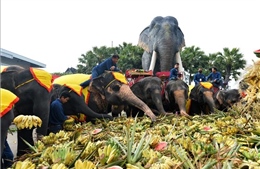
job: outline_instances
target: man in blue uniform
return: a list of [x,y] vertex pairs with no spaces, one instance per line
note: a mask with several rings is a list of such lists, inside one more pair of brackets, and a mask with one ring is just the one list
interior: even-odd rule
[[169,80],[177,80],[178,78],[178,73],[179,73],[178,69],[179,67],[179,63],[177,63],[173,66],[175,67],[171,69],[170,72]]
[[68,92],[65,92],[61,93],[60,97],[55,100],[51,103],[50,109],[49,122],[49,132],[56,133],[63,129],[63,125],[64,121],[68,119],[69,117],[64,114],[63,105],[65,103],[70,99],[70,93]]
[[205,82],[206,81],[206,77],[202,72],[202,68],[199,68],[198,71],[199,72],[194,75],[194,79],[195,85],[199,84],[201,82]]
[[119,60],[119,55],[115,54],[113,56],[107,59],[103,62],[96,66],[92,69],[92,74],[91,79],[88,80],[80,84],[80,87],[81,85],[83,89],[84,88],[88,86],[89,86],[90,83],[92,79],[93,79],[104,73],[106,71],[120,71],[120,70],[117,66],[118,58]]
[[211,80],[210,81],[213,85],[215,87],[220,88],[218,87],[222,86],[222,80],[221,73],[217,71],[217,68],[215,67],[213,67],[211,68],[212,72],[206,77],[206,81],[207,81]]
[[1,167],[2,169],[6,169],[12,166],[14,158],[14,156],[10,147],[6,139],[5,141],[4,150],[3,150],[1,163]]

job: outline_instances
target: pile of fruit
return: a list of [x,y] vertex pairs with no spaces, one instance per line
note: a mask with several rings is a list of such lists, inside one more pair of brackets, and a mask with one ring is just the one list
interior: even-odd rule
[[31,151],[18,159],[12,167],[16,169],[41,168],[64,169],[68,168],[75,169],[118,169],[122,168],[133,169],[160,169],[170,169],[175,168],[194,169],[201,168],[206,169],[217,168],[260,168],[260,118],[259,114],[260,110],[259,98],[260,78],[260,60],[249,70],[244,80],[247,85],[247,96],[238,104],[232,107],[229,112],[225,113],[216,110],[217,113],[209,115],[186,117],[176,115],[168,116],[160,116],[156,122],[152,122],[149,117],[133,118],[119,117],[112,121],[99,120],[94,124],[90,123],[74,124],[73,127],[69,126],[69,131],[60,131],[59,133],[46,136],[36,142],[35,145],[30,145]]

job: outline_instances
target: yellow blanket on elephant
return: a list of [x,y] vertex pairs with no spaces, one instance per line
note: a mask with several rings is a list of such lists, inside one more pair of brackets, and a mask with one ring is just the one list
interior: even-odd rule
[[80,85],[80,84],[89,79],[90,79],[91,75],[82,74],[78,73],[79,74],[74,74],[64,75],[57,78],[53,81],[53,84],[65,85],[71,89],[79,95],[83,94],[85,98],[85,102],[88,103],[89,94],[88,89],[88,87],[87,87],[83,89],[82,88]]
[[125,84],[128,84],[128,82],[126,78],[122,73],[116,72],[112,72],[113,75],[115,79]]
[[0,118],[4,116],[6,113],[12,109],[13,105],[19,101],[19,98],[14,94],[8,90],[2,88],[0,89],[1,99],[1,103]]
[[52,82],[51,84],[52,76],[52,75],[44,70],[35,68],[30,68],[30,71],[36,81],[42,86],[47,89],[48,92],[50,92],[52,88]]
[[[189,98],[188,99],[186,103],[186,111],[189,115],[191,104],[191,99]],[[188,96],[189,97],[190,93],[191,91],[194,87],[194,85],[189,85],[189,89]]]
[[5,72],[8,66],[1,66],[1,72],[0,73]]
[[211,89],[213,87],[212,83],[208,82],[200,82],[200,85],[207,89]]

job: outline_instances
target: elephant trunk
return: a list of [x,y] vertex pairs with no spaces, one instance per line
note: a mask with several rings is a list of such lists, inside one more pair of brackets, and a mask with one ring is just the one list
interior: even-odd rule
[[214,112],[215,105],[213,97],[213,92],[211,91],[207,91],[203,92],[203,94],[205,98],[205,103],[208,104],[209,108],[211,113],[215,113]]
[[147,114],[152,120],[153,121],[157,120],[156,119],[156,117],[148,106],[134,94],[128,85],[123,84],[121,87],[119,92],[121,97],[122,97],[122,99],[126,101],[131,105],[138,108]]
[[186,111],[186,99],[188,98],[185,98],[185,91],[183,90],[176,90],[178,91],[174,91],[174,93],[173,93],[175,98],[175,102],[176,102],[179,108],[181,116],[182,115],[188,116],[188,115]]
[[151,95],[152,99],[152,100],[160,114],[167,114],[163,107],[161,92],[160,90],[154,90],[154,93]]

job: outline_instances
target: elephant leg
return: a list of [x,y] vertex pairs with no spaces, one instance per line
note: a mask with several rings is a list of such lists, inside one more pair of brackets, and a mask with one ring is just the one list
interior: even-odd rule
[[33,113],[33,114],[37,116],[42,120],[42,124],[41,127],[37,128],[37,137],[42,136],[43,136],[47,135],[47,131],[49,119],[50,103],[50,95],[46,94],[45,97],[39,97],[39,98],[34,100]]
[[151,54],[149,54],[149,53],[145,51],[142,56],[142,68],[145,70],[149,70],[150,65],[151,61]]
[[186,112],[186,104],[185,91],[183,90],[176,90],[178,91],[174,91],[174,95],[175,99],[176,102],[180,111],[180,114],[185,116],[189,116],[188,115]]
[[21,129],[23,130],[18,130],[18,135],[17,133],[18,139],[17,137],[18,143],[17,156],[20,156],[26,153],[27,150],[29,150],[29,148],[26,144],[21,138],[22,138],[27,141],[30,145],[34,145],[33,137],[32,134],[33,130],[31,129]]

